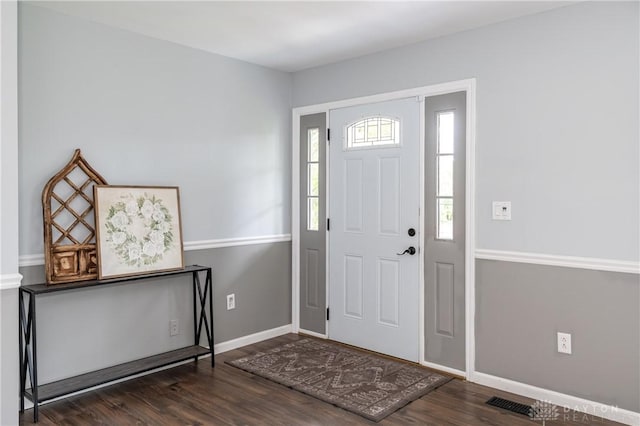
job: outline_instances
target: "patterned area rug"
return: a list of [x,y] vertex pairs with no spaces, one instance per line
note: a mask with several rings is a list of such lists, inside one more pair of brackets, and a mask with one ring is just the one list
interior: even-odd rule
[[282,384],[377,422],[414,400],[417,399],[447,382],[451,379],[420,367],[355,350],[336,344],[313,339],[302,339],[270,350],[227,362],[231,365]]

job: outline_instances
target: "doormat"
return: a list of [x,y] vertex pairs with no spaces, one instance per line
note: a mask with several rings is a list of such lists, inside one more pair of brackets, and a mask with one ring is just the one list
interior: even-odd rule
[[373,354],[348,348],[338,344],[312,339],[304,339],[283,345],[270,350],[227,362],[233,366],[276,382],[347,410],[373,421],[377,422],[404,406],[451,380],[451,378],[432,372],[424,368]]

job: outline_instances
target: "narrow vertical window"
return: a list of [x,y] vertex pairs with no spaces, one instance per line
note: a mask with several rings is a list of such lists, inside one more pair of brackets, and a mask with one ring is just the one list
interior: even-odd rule
[[437,142],[436,163],[437,177],[436,200],[436,233],[438,239],[447,240],[453,240],[453,221],[454,213],[453,202],[454,194],[453,187],[454,165],[454,112],[451,111],[437,113]]
[[310,128],[307,132],[307,220],[307,230],[314,231],[319,231],[319,145],[320,141],[319,128]]

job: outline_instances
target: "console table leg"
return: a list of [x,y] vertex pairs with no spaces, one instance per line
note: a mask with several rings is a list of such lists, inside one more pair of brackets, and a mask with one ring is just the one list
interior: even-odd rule
[[209,287],[209,322],[210,326],[209,345],[211,353],[211,362],[212,368],[215,367],[214,344],[214,335],[213,312],[213,294],[212,277],[212,273],[211,268],[207,270],[206,278],[205,287]]
[[34,407],[33,418],[34,422],[38,422],[39,416],[38,382],[37,377],[37,342],[36,333],[37,329],[36,316],[36,307],[35,298],[32,294],[29,299],[31,322],[31,328],[32,364],[32,368],[31,372],[32,378],[32,391]]
[[36,306],[34,294],[29,294],[28,307],[25,309],[25,292],[19,290],[19,299],[19,352],[20,396],[20,412],[24,412],[24,400],[26,393],[26,389],[27,371],[29,374],[29,380],[31,387],[32,399],[34,404],[33,413],[33,421],[37,423],[39,415],[38,399],[37,362],[36,325]]
[[[196,302],[197,292],[196,288],[198,280],[198,271],[194,271],[192,277],[193,309],[194,331],[194,345],[199,345],[199,337],[197,321],[197,307]],[[194,356],[194,360],[197,364],[198,356]]]
[[25,392],[26,368],[24,364],[23,358],[24,356],[23,352],[24,348],[23,341],[24,336],[23,323],[23,319],[25,318],[23,296],[23,292],[19,290],[19,295],[18,299],[19,305],[19,322],[18,320],[19,331],[18,335],[19,341],[19,366],[20,388],[20,413],[24,413],[24,398]]
[[[212,274],[211,269],[207,269],[204,284],[202,283],[198,274],[194,272],[194,305],[195,303],[197,294],[200,309],[199,316],[195,315],[196,307],[194,307],[195,344],[199,346],[203,326],[206,333],[207,340],[212,359],[212,367],[215,367],[214,350],[213,327],[213,297]],[[209,304],[207,308],[207,296]]]

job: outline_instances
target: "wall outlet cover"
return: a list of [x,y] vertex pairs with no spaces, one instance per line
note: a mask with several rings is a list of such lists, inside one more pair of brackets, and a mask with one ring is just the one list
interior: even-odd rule
[[562,332],[557,332],[557,349],[559,353],[570,354],[572,353],[571,334]]
[[235,309],[235,294],[231,294],[227,295],[227,310],[230,310]]
[[170,321],[170,336],[174,336],[178,334],[179,334],[179,324],[178,320],[175,319]]

